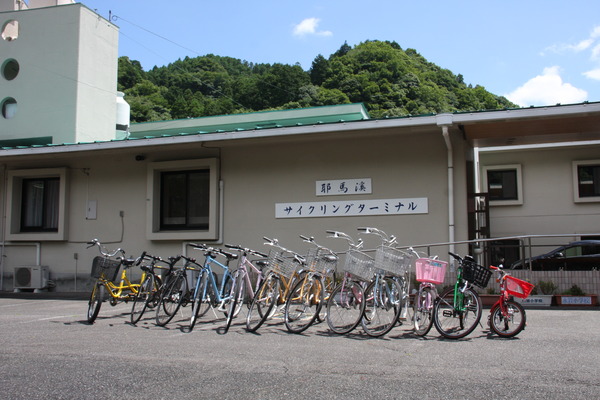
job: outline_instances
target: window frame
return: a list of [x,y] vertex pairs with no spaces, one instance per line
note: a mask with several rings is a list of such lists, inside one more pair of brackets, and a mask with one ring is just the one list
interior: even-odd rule
[[578,170],[580,166],[596,166],[600,167],[600,160],[582,160],[578,161],[572,161],[573,187],[573,197],[575,203],[579,203],[600,202],[600,196],[585,196],[581,197],[579,193],[579,172]]
[[[15,170],[8,171],[7,175],[8,179],[8,185],[7,190],[8,194],[7,203],[7,225],[8,229],[7,236],[7,240],[20,241],[62,241],[67,240],[67,229],[68,225],[67,204],[68,177],[67,168],[49,168],[47,169]],[[31,230],[23,229],[22,222],[23,192],[23,182],[32,179],[45,179],[48,178],[59,178],[58,219],[57,229],[50,230]]]
[[[146,235],[148,240],[217,240],[219,231],[219,201],[220,197],[219,190],[219,176],[218,163],[216,158],[174,161],[154,162],[148,164],[147,171],[147,213]],[[196,170],[209,170],[209,202],[208,225],[208,229],[183,229],[161,230],[161,178],[163,172],[193,171]]]
[[489,193],[488,180],[488,171],[514,170],[516,174],[516,181],[517,199],[497,200],[490,200],[489,203],[490,206],[502,206],[523,205],[523,195],[522,172],[522,168],[521,164],[508,164],[506,165],[491,165],[482,167],[482,187]]

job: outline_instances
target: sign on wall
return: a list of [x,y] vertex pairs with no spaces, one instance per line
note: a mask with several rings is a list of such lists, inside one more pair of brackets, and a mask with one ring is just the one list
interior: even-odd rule
[[316,181],[316,195],[319,196],[346,195],[365,194],[372,194],[371,178],[360,178],[358,179],[350,179],[334,180]]
[[298,218],[321,217],[333,217],[354,216],[369,215],[367,216],[380,215],[425,214],[428,213],[428,198],[398,198],[396,199],[351,200],[287,203],[276,203],[276,218]]

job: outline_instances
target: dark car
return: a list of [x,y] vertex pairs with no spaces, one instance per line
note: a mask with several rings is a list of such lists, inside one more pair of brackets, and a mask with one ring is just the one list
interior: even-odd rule
[[[600,240],[583,240],[570,243],[553,250],[545,254],[535,256],[531,258],[531,270],[538,271],[567,270],[567,271],[582,270],[600,270]],[[510,269],[529,269],[528,259],[515,261],[511,266]]]

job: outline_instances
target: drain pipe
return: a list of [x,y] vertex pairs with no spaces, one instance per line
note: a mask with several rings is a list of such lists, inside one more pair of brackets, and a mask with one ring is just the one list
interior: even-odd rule
[[448,233],[449,251],[455,253],[455,246],[453,242],[455,241],[455,224],[454,201],[454,176],[453,153],[453,149],[449,133],[449,127],[452,123],[452,115],[439,115],[437,123],[442,129],[442,133],[447,149],[447,167],[448,189]]

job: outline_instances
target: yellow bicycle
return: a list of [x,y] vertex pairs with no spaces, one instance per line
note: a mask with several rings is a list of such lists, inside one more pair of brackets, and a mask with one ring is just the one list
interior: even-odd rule
[[[108,299],[113,307],[121,301],[127,302],[134,299],[140,286],[140,283],[132,283],[127,276],[127,270],[133,266],[139,264],[141,258],[136,259],[126,258],[124,250],[119,248],[111,252],[107,252],[98,239],[94,239],[88,243],[88,248],[98,246],[101,256],[94,257],[92,268],[92,277],[97,279],[93,287],[88,304],[87,321],[92,324],[97,317],[101,307],[102,303]],[[119,284],[114,284],[121,266],[123,267]],[[140,282],[144,280],[145,272],[143,272]]]

